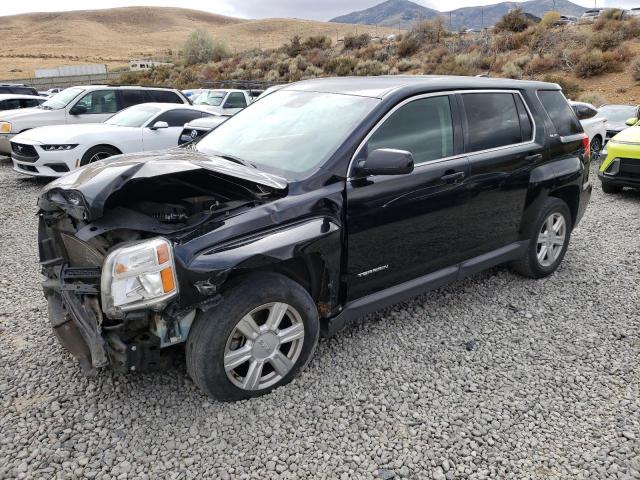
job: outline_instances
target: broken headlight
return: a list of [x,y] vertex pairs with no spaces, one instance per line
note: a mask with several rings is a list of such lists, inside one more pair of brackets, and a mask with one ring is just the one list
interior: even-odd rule
[[101,281],[102,308],[109,317],[121,317],[123,312],[144,308],[151,308],[155,310],[160,310],[166,306],[168,300],[177,295],[178,291],[172,248],[170,242],[162,237],[149,240],[119,248],[108,255],[104,263]]

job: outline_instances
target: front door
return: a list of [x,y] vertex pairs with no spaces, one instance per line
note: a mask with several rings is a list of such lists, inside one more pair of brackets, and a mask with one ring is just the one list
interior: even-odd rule
[[347,182],[347,216],[348,247],[347,270],[349,288],[348,300],[352,300],[460,262],[465,256],[464,247],[467,242],[464,218],[470,198],[466,191],[466,178],[468,174],[468,160],[462,153],[462,137],[458,112],[454,96],[439,95],[435,96],[422,96],[401,104],[374,130],[369,139],[356,156],[356,161],[379,147],[410,151],[414,157],[415,169],[411,174],[396,176],[374,176],[352,179]]
[[83,113],[77,114],[72,114],[73,108],[69,109],[67,113],[67,123],[71,124],[86,123],[101,123],[107,120],[120,110],[117,93],[116,90],[95,90],[86,94],[73,105],[83,107]]

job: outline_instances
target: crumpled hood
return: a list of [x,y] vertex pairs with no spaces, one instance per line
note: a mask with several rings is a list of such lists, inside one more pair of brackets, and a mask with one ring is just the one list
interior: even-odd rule
[[102,216],[105,203],[109,197],[129,182],[185,172],[200,169],[209,170],[228,177],[232,177],[278,190],[286,190],[288,185],[286,179],[214,156],[208,156],[194,150],[183,148],[176,148],[166,151],[148,152],[115,156],[73,171],[49,184],[41,191],[39,204],[42,208],[48,197],[49,192],[56,190],[72,190],[82,193],[88,210],[88,219],[93,220]]

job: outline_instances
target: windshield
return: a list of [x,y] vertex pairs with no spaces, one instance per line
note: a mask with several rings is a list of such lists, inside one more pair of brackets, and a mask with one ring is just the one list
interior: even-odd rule
[[291,176],[312,170],[325,162],[345,140],[356,126],[379,103],[378,99],[358,96],[312,92],[280,91],[271,94],[232,117],[198,143],[196,148],[205,154],[234,157],[254,165],[259,168],[286,176]]
[[616,106],[603,106],[599,108],[599,112],[598,116],[605,117],[611,122],[617,122],[622,123],[626,122],[630,118],[636,116],[637,111],[637,107],[631,106],[618,105]]
[[64,108],[84,90],[79,88],[68,88],[56,94],[49,99],[41,105],[42,108],[55,110]]
[[200,94],[193,100],[194,105],[200,105],[221,106],[222,102],[226,95],[226,92],[222,91],[209,91]]
[[156,106],[142,104],[128,108],[116,114],[104,123],[125,127],[141,127],[152,118],[161,111],[161,108]]

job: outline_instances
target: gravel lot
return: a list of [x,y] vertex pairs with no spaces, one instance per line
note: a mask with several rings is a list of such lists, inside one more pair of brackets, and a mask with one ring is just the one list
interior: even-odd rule
[[603,196],[597,180],[590,208],[575,235],[562,268],[548,280],[524,280],[501,267],[380,313],[321,344],[307,371],[290,385],[262,398],[231,404],[210,402],[188,379],[183,363],[167,373],[120,376],[105,372],[92,379],[84,378],[72,357],[61,349],[48,326],[37,263],[35,200],[42,183],[18,177],[6,159],[0,160],[0,246],[0,478],[304,478],[563,479],[639,479],[640,471],[640,193],[625,192],[622,196]]

